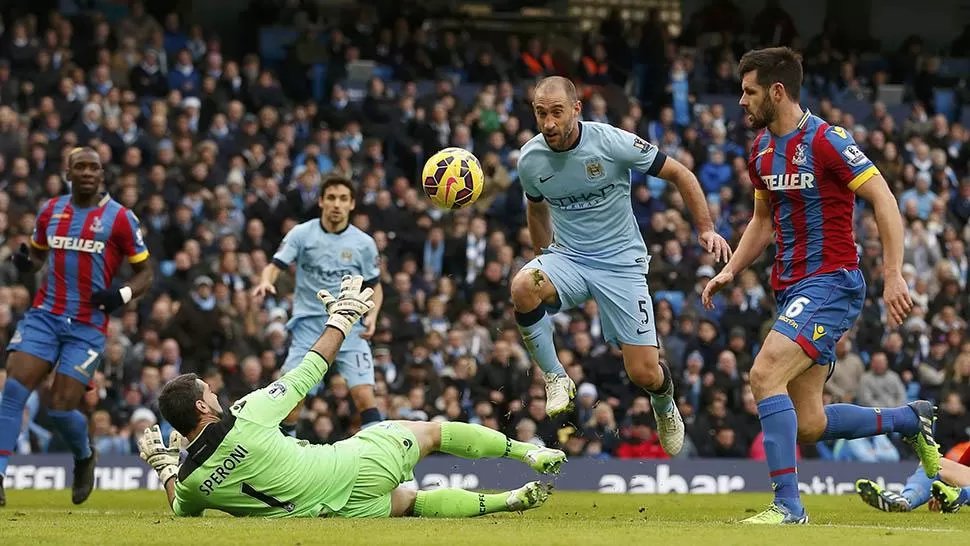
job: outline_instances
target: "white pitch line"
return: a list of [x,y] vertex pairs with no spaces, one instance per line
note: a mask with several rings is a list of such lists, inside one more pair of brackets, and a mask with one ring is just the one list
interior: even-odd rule
[[810,522],[806,527],[838,528],[853,529],[867,529],[891,531],[922,532],[948,533],[961,532],[961,530],[956,528],[904,527],[896,526],[863,525],[841,524],[816,524]]

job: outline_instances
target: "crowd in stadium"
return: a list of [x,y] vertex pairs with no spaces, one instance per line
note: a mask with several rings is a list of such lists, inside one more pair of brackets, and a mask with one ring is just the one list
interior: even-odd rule
[[[767,8],[752,23],[741,20],[728,1],[692,17],[677,38],[655,16],[639,28],[608,18],[583,44],[579,63],[536,38],[511,35],[500,45],[481,47],[461,33],[429,33],[413,17],[380,18],[366,8],[357,24],[319,28],[311,12],[274,12],[287,23],[306,25],[290,54],[304,76],[311,65],[327,64],[326,97],[317,102],[306,78],[291,85],[292,67],[277,71],[265,65],[258,55],[226,56],[219,39],[175,14],[155,18],[135,2],[125,19],[110,23],[97,13],[6,18],[0,28],[0,348],[6,346],[29,305],[38,280],[19,276],[7,258],[31,233],[37,210],[45,199],[68,192],[62,174],[65,153],[79,144],[97,149],[107,169],[106,190],[137,214],[157,272],[151,294],[115,313],[100,371],[83,403],[100,454],[136,453],[136,435],[160,418],[156,402],[161,385],[179,373],[197,372],[227,405],[278,375],[286,350],[292,276],[283,276],[277,297],[258,302],[250,295],[285,232],[316,215],[321,175],[336,171],[358,187],[352,223],[373,235],[380,252],[385,301],[373,347],[378,407],[385,419],[460,420],[501,430],[520,440],[562,447],[570,456],[662,458],[647,397],[625,378],[620,351],[604,344],[595,303],[556,317],[560,358],[579,390],[572,415],[550,420],[544,410],[543,382],[524,352],[509,303],[509,278],[533,256],[516,172],[519,146],[536,133],[529,87],[540,76],[562,72],[582,85],[586,120],[607,121],[641,135],[693,169],[707,194],[718,231],[735,245],[751,213],[752,191],[745,159],[754,133],[721,104],[699,104],[699,95],[740,93],[736,73],[738,55],[751,45],[793,44],[804,54],[807,92],[828,122],[846,127],[892,185],[907,227],[905,267],[915,305],[909,320],[898,330],[887,330],[880,302],[882,254],[873,214],[861,207],[857,212],[857,239],[870,294],[858,326],[841,341],[826,400],[895,407],[921,397],[941,405],[937,437],[944,450],[970,439],[970,316],[967,241],[970,216],[970,134],[956,117],[935,112],[933,88],[963,86],[938,73],[938,55],[913,39],[892,56],[891,64],[868,74],[857,64],[866,47],[833,24],[816,36],[798,36],[790,15]],[[637,172],[631,205],[651,254],[649,283],[666,361],[674,372],[690,445],[681,456],[764,458],[754,397],[746,383],[754,354],[775,313],[765,258],[716,299],[716,310],[700,306],[700,290],[716,272],[712,258],[697,247],[690,220],[679,193]],[[483,196],[467,211],[445,212],[430,206],[415,178],[425,158],[447,145],[471,149],[481,159],[487,178]],[[350,436],[358,427],[346,382],[331,374],[325,391],[306,403],[297,434],[313,442],[330,442]],[[905,445],[890,438],[802,446],[802,456],[876,461],[912,457]],[[30,397],[19,453],[67,450],[45,417],[45,389]],[[839,110],[844,99],[876,100],[883,82],[904,84],[914,102],[906,119],[893,119],[881,102],[864,119]],[[358,58],[378,61],[396,83],[375,77],[353,98],[341,83]],[[439,78],[431,94],[419,94],[415,80],[462,73],[465,82],[482,86],[471,101],[461,101],[450,78]],[[947,56],[968,55],[968,36],[955,37]],[[755,44],[741,44],[739,30],[757,31]],[[650,67],[635,84],[636,66]]]

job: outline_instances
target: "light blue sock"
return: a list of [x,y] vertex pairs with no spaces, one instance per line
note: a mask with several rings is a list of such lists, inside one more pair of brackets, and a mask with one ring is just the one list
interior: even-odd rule
[[554,328],[552,317],[546,313],[545,306],[541,305],[534,310],[524,313],[515,312],[515,316],[525,347],[544,373],[555,373],[559,375],[565,375],[565,371],[558,358],[553,338]]
[[963,505],[970,503],[970,486],[966,486],[961,488],[959,497],[958,498],[958,504]]
[[907,480],[903,489],[900,494],[905,498],[913,510],[927,503],[931,497],[931,485],[934,479],[927,476],[923,468],[920,465],[916,470]]
[[59,431],[70,446],[76,460],[85,459],[89,458],[92,454],[86,418],[77,410],[49,410],[48,414],[51,418],[57,430]]
[[0,479],[4,476],[7,468],[9,457],[13,452],[22,427],[24,408],[30,391],[15,378],[7,378],[4,385],[2,401],[0,401]]
[[659,363],[663,373],[663,380],[661,386],[655,391],[647,391],[650,395],[651,404],[656,409],[658,413],[665,413],[669,412],[674,404],[674,391],[672,379],[672,375],[666,363],[662,359]]
[[763,432],[763,440],[767,462],[769,466],[771,483],[775,494],[775,503],[785,506],[794,516],[801,516],[804,512],[798,488],[796,453],[797,443],[797,418],[791,398],[786,394],[780,394],[763,399],[757,406]]

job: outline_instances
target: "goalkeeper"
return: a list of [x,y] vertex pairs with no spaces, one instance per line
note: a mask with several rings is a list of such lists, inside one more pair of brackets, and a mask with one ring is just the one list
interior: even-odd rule
[[[556,473],[566,459],[563,452],[514,441],[491,429],[463,423],[385,422],[364,430],[349,439],[330,445],[312,445],[280,433],[279,423],[323,377],[350,328],[373,307],[370,287],[361,291],[362,277],[344,276],[337,299],[325,291],[317,293],[330,315],[323,333],[299,366],[267,387],[241,398],[224,414],[215,394],[194,374],[180,375],[164,386],[159,398],[160,412],[175,429],[166,448],[157,426],[149,428],[139,443],[140,455],[158,474],[176,516],[199,516],[207,509],[221,510],[235,516],[292,517],[386,517],[391,516],[466,517],[506,511],[520,511],[538,507],[548,498],[548,489],[540,482],[531,482],[516,490],[495,494],[480,494],[457,489],[418,491],[398,486],[413,478],[413,469],[421,457],[438,451],[466,458],[504,457],[521,460],[540,473]],[[182,435],[188,440],[186,460],[178,466]]]

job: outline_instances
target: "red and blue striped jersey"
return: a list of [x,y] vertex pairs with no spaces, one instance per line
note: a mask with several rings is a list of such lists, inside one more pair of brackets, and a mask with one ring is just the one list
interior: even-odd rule
[[73,205],[70,194],[50,199],[40,209],[30,243],[39,249],[48,251],[46,276],[34,299],[33,306],[57,315],[62,315],[96,327],[104,331],[107,326],[107,318],[103,312],[93,307],[90,302],[91,294],[109,287],[123,257],[131,263],[138,263],[147,259],[149,254],[140,231],[137,216],[106,194],[97,204],[86,209]]
[[765,129],[755,139],[748,164],[749,173],[755,188],[755,198],[766,200],[770,206],[777,250],[772,275],[772,286],[777,292],[805,278],[838,270],[858,268],[858,255],[854,241],[853,218],[856,190],[879,171],[859,148],[850,134],[843,128],[831,125],[806,110],[795,130],[786,136],[775,136]]

